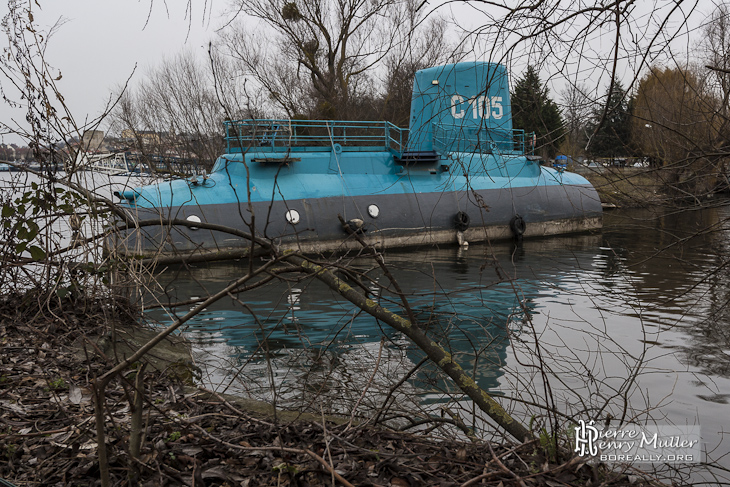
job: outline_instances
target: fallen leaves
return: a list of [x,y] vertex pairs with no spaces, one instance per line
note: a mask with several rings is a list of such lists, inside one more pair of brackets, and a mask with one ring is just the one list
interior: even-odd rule
[[[105,423],[110,473],[113,485],[278,486],[320,487],[338,485],[408,487],[424,485],[446,487],[477,485],[511,485],[542,486],[585,484],[593,478],[591,467],[569,468],[547,464],[527,444],[510,451],[509,446],[441,439],[380,429],[302,421],[277,423],[265,417],[254,417],[219,395],[185,388],[179,380],[158,372],[145,373],[144,438],[139,458],[129,458],[129,440],[132,434],[131,382],[113,381],[105,391]],[[87,378],[103,373],[110,366],[97,356],[85,359],[75,356],[69,345],[74,337],[84,332],[82,322],[74,321],[75,331],[64,334],[31,332],[27,326],[0,322],[0,335],[6,353],[0,357],[0,477],[24,485],[85,485],[99,476],[94,414]]]

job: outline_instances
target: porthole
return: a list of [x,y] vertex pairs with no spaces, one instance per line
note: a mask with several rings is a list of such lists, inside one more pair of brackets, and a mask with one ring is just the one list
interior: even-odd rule
[[[200,223],[201,222],[201,218],[196,215],[191,215],[186,218],[187,222],[188,221],[196,223]],[[193,226],[189,227],[192,230],[197,230],[200,228],[196,227],[191,227]]]
[[373,218],[377,218],[379,215],[379,209],[377,205],[373,204],[372,204],[368,206],[367,210],[369,215]]
[[286,213],[286,220],[290,223],[294,225],[298,223],[300,220],[300,216],[297,210],[288,210]]

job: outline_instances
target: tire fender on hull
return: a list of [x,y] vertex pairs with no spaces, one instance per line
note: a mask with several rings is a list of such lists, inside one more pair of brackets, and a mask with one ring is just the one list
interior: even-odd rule
[[470,217],[466,212],[460,211],[454,216],[454,224],[457,230],[461,232],[465,231],[469,228],[470,224]]
[[510,229],[516,239],[521,239],[526,230],[526,224],[523,218],[519,214],[515,214],[517,215],[513,216],[509,223]]

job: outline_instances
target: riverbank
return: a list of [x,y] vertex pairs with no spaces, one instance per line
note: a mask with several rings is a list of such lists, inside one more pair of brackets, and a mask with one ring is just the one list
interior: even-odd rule
[[[594,186],[605,208],[640,208],[684,204],[694,204],[715,197],[716,189],[710,189],[720,184],[716,179],[704,181],[700,178],[685,174],[680,174],[675,170],[662,168],[604,167],[596,167],[576,166],[569,169],[583,176]],[[687,177],[692,177],[692,183],[679,181]],[[682,186],[688,186],[683,191]]]
[[[121,379],[113,382],[104,390],[106,439],[112,485],[373,485],[496,485],[500,483],[530,485],[590,485],[600,479],[610,485],[641,485],[637,477],[608,472],[603,466],[587,465],[575,458],[560,464],[547,462],[536,442],[520,445],[468,442],[351,424],[348,417],[336,422],[261,409],[192,386],[191,367],[186,367],[184,358],[169,354],[186,347],[182,342],[170,342],[155,353],[156,358],[145,365],[138,364]],[[0,306],[0,341],[5,352],[0,360],[0,424],[0,478],[17,485],[98,485],[99,471],[91,382],[109,368],[114,353],[122,354],[153,331],[140,330],[133,334],[117,332],[112,343],[110,316],[131,318],[130,310],[86,305],[58,306],[26,314],[15,300],[5,298]],[[136,371],[143,373],[144,395],[141,426],[134,423],[134,392]],[[136,427],[143,432],[139,453],[133,458],[130,445]]]
[[580,166],[571,169],[583,176],[594,186],[604,206],[629,208],[654,206],[666,204],[672,199],[665,191],[665,187],[657,177],[656,171],[638,168],[600,167],[595,168],[591,167]]

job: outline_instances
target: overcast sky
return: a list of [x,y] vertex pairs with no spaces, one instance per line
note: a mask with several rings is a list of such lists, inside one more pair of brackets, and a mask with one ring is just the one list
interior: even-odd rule
[[[171,56],[186,48],[205,54],[208,42],[215,34],[215,30],[226,21],[222,13],[228,6],[226,0],[192,0],[192,12],[187,11],[186,0],[103,0],[39,0],[42,9],[34,8],[34,16],[39,28],[47,30],[60,19],[66,20],[50,40],[46,56],[49,63],[63,74],[58,86],[79,124],[100,114],[114,89],[132,75],[137,65],[136,79],[166,55]],[[7,123],[10,117],[23,121],[24,111],[11,111],[3,104],[0,108],[0,115]],[[0,8],[0,17],[7,14],[7,1]],[[2,141],[18,143],[20,139],[6,136]]]
[[[172,56],[187,48],[205,57],[208,41],[215,37],[215,30],[231,19],[224,13],[230,6],[229,0],[191,0],[192,8],[188,10],[187,0],[38,0],[42,8],[34,7],[35,20],[41,29],[47,30],[60,19],[66,20],[50,40],[46,60],[63,73],[58,85],[79,126],[99,115],[109,101],[112,92],[134,74],[132,83],[140,79],[165,56]],[[486,21],[478,15],[481,4],[474,4],[469,8],[457,2],[448,4],[453,16],[452,25],[455,31],[470,20],[480,25]],[[693,31],[700,20],[714,8],[714,0],[701,0],[687,3],[685,14],[693,9],[692,26],[684,26],[685,31]],[[24,122],[24,111],[18,110],[12,111],[0,101],[0,119],[9,124],[11,118]],[[652,13],[654,2],[642,0],[637,8]],[[18,143],[23,142],[18,137],[4,136],[1,141]],[[8,7],[6,1],[0,7],[0,16],[5,16]],[[689,45],[686,36],[678,41],[681,47]],[[609,45],[614,40],[608,29],[605,34]],[[591,79],[595,86],[601,85],[602,79]],[[597,44],[603,41],[600,35],[591,41]],[[440,0],[434,0],[426,5],[434,5]],[[552,94],[555,98],[559,94],[553,88]],[[449,11],[441,9],[442,13],[449,15]]]

